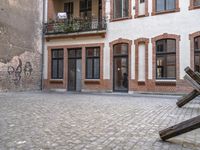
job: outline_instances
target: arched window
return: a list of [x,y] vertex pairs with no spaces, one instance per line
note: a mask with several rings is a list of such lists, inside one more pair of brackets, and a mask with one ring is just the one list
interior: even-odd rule
[[176,40],[174,39],[164,39],[156,41],[156,78],[159,79],[176,79]]
[[199,37],[194,38],[194,70],[200,72],[200,36],[197,36]]

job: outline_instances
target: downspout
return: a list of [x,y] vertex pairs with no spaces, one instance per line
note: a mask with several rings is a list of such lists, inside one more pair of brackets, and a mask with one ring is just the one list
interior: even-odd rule
[[46,0],[43,0],[43,9],[42,24],[42,49],[41,60],[42,64],[41,69],[41,85],[40,89],[43,90],[43,78],[44,64],[44,55],[45,41],[45,25],[44,27],[45,21],[45,14],[46,8],[45,10],[46,6]]

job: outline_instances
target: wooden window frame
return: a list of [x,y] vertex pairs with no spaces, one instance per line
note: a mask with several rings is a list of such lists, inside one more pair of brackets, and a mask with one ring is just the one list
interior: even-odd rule
[[158,0],[152,0],[152,16],[157,15],[171,13],[180,12],[179,1],[180,0],[176,0],[175,9],[173,10],[166,10],[158,12],[156,10],[156,1]]
[[[62,77],[59,77],[59,60],[63,60],[62,64],[63,62],[62,66],[64,67],[64,50],[62,49],[52,49],[51,52],[51,79],[55,80],[56,79],[63,79],[64,75],[64,68],[62,68],[62,73],[63,71]],[[55,51],[63,51],[63,57],[61,57],[53,58],[53,52]],[[57,74],[55,78],[54,79],[53,74],[54,71],[53,68],[54,70],[53,65],[53,61],[58,61],[57,66],[57,72],[56,70]]]
[[[101,59],[100,58],[101,54],[101,50],[100,47],[96,46],[98,47],[86,47],[85,52],[86,52],[85,57],[86,55],[86,67],[85,71],[86,75],[85,73],[86,80],[91,79],[100,79],[100,72],[101,70],[100,65],[101,61],[100,63]],[[99,59],[99,76],[98,74],[99,78],[95,78],[94,75],[94,61],[95,59]],[[98,48],[99,52],[99,56],[87,56],[87,50],[90,49],[93,48],[94,51],[94,48]],[[92,59],[92,78],[88,78],[88,74],[87,69],[88,66],[87,63],[88,65],[87,61],[88,59]]]
[[194,4],[194,0],[190,0],[190,3],[189,10],[200,9],[200,4],[199,6],[195,6]]
[[132,6],[132,0],[128,0],[129,8],[128,13],[128,17],[120,18],[114,18],[114,0],[110,0],[110,22],[120,21],[130,19],[132,19],[132,8],[131,10]]

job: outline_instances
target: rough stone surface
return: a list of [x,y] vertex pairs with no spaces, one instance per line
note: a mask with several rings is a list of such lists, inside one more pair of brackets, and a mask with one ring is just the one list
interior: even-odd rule
[[39,89],[40,82],[41,68],[41,52],[42,18],[42,0],[36,0],[32,1],[28,0],[22,0],[18,1],[14,0],[0,0],[0,11],[0,91],[16,90]]
[[159,137],[158,131],[165,128],[190,118],[200,115],[200,101],[198,98],[182,108],[177,108],[175,104],[177,97],[171,96],[136,95],[92,94],[53,93],[1,93],[0,98],[0,149],[3,150],[11,149],[16,150],[37,150],[39,149],[44,150],[48,149],[57,150],[112,150],[200,150],[200,129],[191,132],[169,140],[168,142],[162,142]]

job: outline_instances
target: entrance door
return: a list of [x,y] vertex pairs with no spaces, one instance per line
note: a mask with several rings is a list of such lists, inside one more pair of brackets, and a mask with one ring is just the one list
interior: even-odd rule
[[128,45],[126,44],[116,44],[118,45],[114,45],[114,50],[113,55],[114,53],[113,64],[113,90],[116,91],[124,92],[128,92]]
[[68,49],[68,91],[81,91],[82,74],[82,61],[81,56],[82,54],[81,49]]

